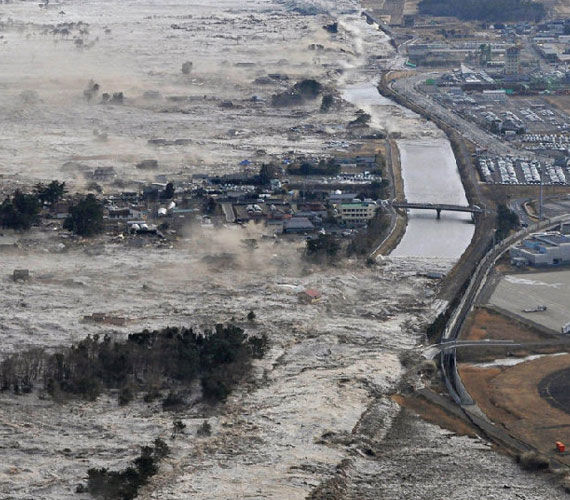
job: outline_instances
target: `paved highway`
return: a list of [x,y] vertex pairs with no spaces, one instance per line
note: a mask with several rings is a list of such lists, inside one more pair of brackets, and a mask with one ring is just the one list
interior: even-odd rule
[[395,80],[390,83],[390,87],[399,94],[404,96],[427,111],[433,114],[454,128],[462,135],[482,149],[486,149],[493,153],[500,155],[515,155],[519,152],[514,149],[490,133],[482,129],[475,124],[461,117],[449,109],[441,105],[417,90],[416,86],[424,82],[429,78],[437,78],[440,73],[415,73],[409,77]]

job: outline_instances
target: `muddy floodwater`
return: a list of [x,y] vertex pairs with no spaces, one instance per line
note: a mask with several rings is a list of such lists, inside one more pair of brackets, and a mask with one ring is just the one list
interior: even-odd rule
[[[524,498],[562,500],[564,493],[543,476],[527,474],[510,458],[495,453],[483,439],[457,436],[402,409],[391,396],[401,389],[430,384],[402,362],[419,356],[426,329],[445,304],[438,299],[439,281],[427,278],[428,271],[447,272],[470,241],[473,228],[462,215],[411,215],[407,233],[396,253],[400,258],[380,260],[374,267],[348,258],[331,267],[311,265],[302,256],[304,240],[265,238],[261,224],[204,227],[192,220],[176,238],[155,241],[149,235],[107,234],[91,239],[76,239],[52,224],[0,238],[0,360],[33,349],[60,350],[88,336],[123,341],[131,333],[182,325],[204,333],[220,322],[238,324],[249,335],[267,335],[269,348],[264,357],[253,361],[250,375],[224,401],[214,405],[202,399],[200,387],[179,388],[189,404],[175,412],[163,411],[161,398],[149,402],[141,390],[128,405],[120,405],[116,391],[105,391],[95,402],[73,398],[62,403],[46,394],[41,382],[29,393],[0,390],[0,499],[89,499],[83,490],[90,467],[122,472],[157,437],[166,441],[171,451],[136,498],[168,500],[345,498],[362,500],[451,498],[455,500]],[[282,164],[291,154],[324,159],[370,147],[368,134],[349,126],[361,109],[371,115],[370,129],[399,135],[407,199],[466,203],[451,150],[441,129],[378,94],[375,77],[403,63],[386,36],[364,20],[359,0],[114,0],[0,2],[0,195],[55,179],[65,182],[70,193],[84,193],[94,182],[106,195],[141,190],[144,184],[170,181],[183,187],[201,185],[197,174],[244,173],[243,160],[251,161],[253,173],[263,164]],[[316,78],[334,98],[335,108],[321,113],[321,97],[296,106],[273,107],[271,99],[306,78]],[[299,292],[318,289],[322,300],[308,304],[299,302]],[[29,280],[13,281],[11,273],[19,268],[29,270]],[[155,160],[156,169],[139,168],[144,160]],[[212,434],[197,434],[207,420]],[[337,34],[322,28],[338,21]],[[193,63],[189,74],[181,72],[186,62]]]

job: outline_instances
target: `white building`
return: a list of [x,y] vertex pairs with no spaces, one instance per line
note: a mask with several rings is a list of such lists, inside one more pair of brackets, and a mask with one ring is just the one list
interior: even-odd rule
[[357,203],[345,203],[337,205],[338,214],[342,222],[348,224],[362,224],[373,218],[375,215],[378,207],[375,201],[364,201]]
[[522,258],[528,265],[537,266],[549,266],[570,263],[570,236],[557,232],[535,233],[529,237],[510,249],[510,256],[513,263],[520,263]]

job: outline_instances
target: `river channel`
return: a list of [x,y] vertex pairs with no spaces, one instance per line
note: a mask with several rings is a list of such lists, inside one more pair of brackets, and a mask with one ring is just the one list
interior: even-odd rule
[[[398,141],[405,195],[408,202],[432,202],[463,205],[468,204],[449,140],[442,138],[422,138],[421,122],[418,116],[418,138],[403,139]],[[443,211],[438,221],[435,211],[410,210],[408,214],[408,223],[405,234],[397,247],[390,255],[398,257],[421,257],[451,259],[459,259],[469,244],[473,236],[474,230],[470,214]],[[348,85],[343,92],[343,97],[354,105],[364,109],[371,115],[373,124],[390,124],[391,133],[399,120],[390,121],[390,115],[396,107],[398,114],[404,110],[388,99],[380,95],[374,83]],[[417,135],[408,130],[400,130],[402,136],[407,137]],[[414,115],[411,111],[405,109],[405,115]],[[410,121],[406,121],[406,126],[410,125]]]

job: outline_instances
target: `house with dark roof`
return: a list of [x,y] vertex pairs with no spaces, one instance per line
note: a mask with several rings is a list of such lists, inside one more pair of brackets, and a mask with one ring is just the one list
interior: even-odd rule
[[293,218],[284,221],[283,226],[283,232],[286,234],[301,234],[315,231],[315,227],[311,221],[306,217],[291,217]]

